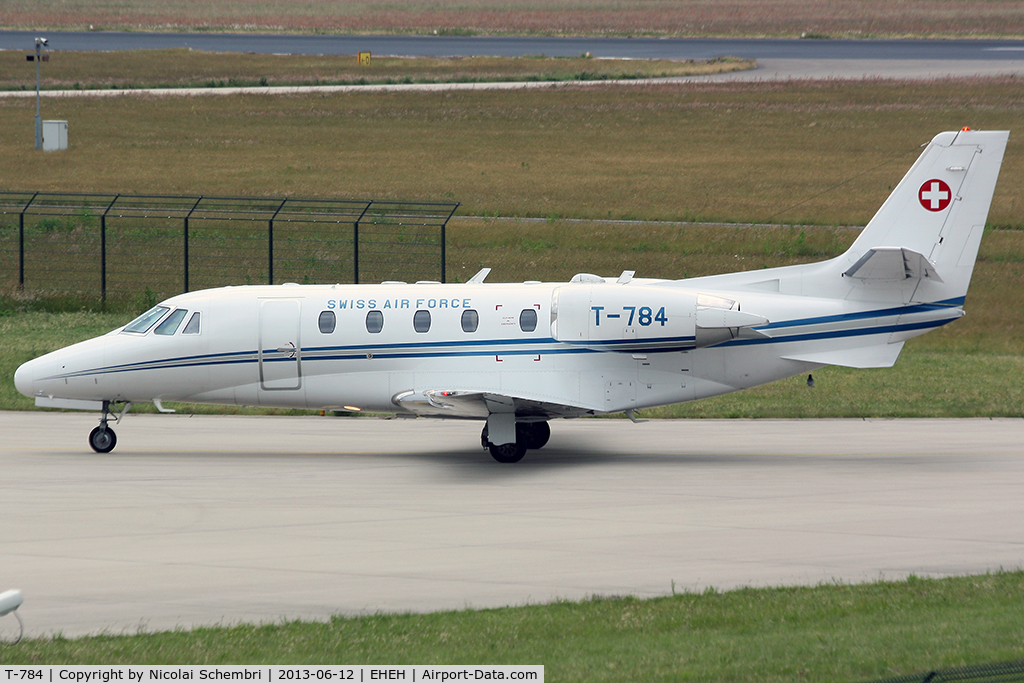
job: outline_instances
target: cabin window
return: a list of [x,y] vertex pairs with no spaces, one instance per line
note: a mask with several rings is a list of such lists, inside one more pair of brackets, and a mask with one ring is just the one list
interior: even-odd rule
[[479,323],[479,316],[477,311],[472,309],[467,309],[463,311],[461,318],[461,323],[463,331],[468,333],[472,333],[477,331]]
[[382,312],[378,310],[372,310],[367,313],[366,320],[366,328],[369,333],[376,334],[381,332],[384,324],[384,317]]
[[200,312],[196,311],[191,317],[182,331],[182,335],[194,335],[200,333]]
[[334,311],[323,311],[319,314],[318,321],[318,327],[320,332],[324,334],[329,334],[333,333],[336,327],[336,317]]
[[414,330],[418,333],[425,333],[429,331],[431,323],[431,318],[429,310],[417,310],[414,315],[413,322]]
[[131,322],[123,328],[122,332],[129,333],[144,334],[171,309],[166,306],[159,305],[154,307]]
[[185,309],[176,309],[162,322],[158,325],[154,331],[155,334],[164,335],[173,335],[177,330],[188,311]]
[[525,332],[531,332],[535,331],[537,327],[538,317],[536,310],[531,308],[522,310],[519,320],[521,330]]

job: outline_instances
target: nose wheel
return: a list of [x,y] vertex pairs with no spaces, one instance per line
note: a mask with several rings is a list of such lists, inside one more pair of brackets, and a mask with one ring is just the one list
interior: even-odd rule
[[114,415],[110,410],[111,405],[111,401],[103,401],[102,404],[100,424],[92,430],[89,436],[89,445],[96,453],[108,453],[112,451],[116,445],[117,440],[115,432],[109,425],[109,420],[113,417],[114,421],[118,422],[131,407],[131,402],[125,403],[123,410],[118,414]]
[[89,436],[89,444],[93,450],[99,453],[108,453],[113,450],[116,444],[116,435],[114,431],[106,425],[105,422],[93,429]]

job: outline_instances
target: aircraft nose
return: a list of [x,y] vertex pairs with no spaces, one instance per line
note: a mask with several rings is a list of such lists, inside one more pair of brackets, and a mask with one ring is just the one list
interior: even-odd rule
[[20,393],[30,398],[34,396],[33,384],[37,374],[33,366],[39,365],[34,361],[28,361],[20,366],[16,371],[14,377],[14,382],[17,389]]

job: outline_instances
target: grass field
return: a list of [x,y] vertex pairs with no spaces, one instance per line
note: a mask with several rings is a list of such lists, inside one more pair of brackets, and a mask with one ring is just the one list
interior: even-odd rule
[[[584,55],[572,58],[536,56],[511,58],[503,57],[429,58],[374,57],[368,66],[359,65],[355,55],[280,55],[213,53],[182,49],[118,52],[116,59],[103,52],[56,52],[45,66],[45,90],[271,86],[390,84],[407,83],[608,80],[622,80],[714,74],[753,68],[753,61],[726,58],[707,61],[662,60],[616,60],[594,59]],[[0,52],[0,90],[35,90],[35,70],[27,69],[21,53]]]
[[1024,659],[1024,610],[1020,610],[1024,571],[937,580],[911,577],[910,581],[775,589],[749,588],[725,592],[683,593],[650,601],[624,597],[599,597],[581,602],[420,615],[376,615],[357,618],[336,618],[327,623],[291,623],[124,636],[34,640],[0,651],[4,664],[159,664],[292,663],[315,664],[544,664],[547,682],[650,681],[860,681],[972,664]]
[[1024,35],[1024,7],[1016,0],[902,0],[898,3],[873,0],[637,0],[625,3],[614,0],[599,0],[583,3],[578,0],[518,0],[463,0],[453,3],[352,0],[252,0],[243,3],[220,0],[136,0],[132,2],[102,3],[91,0],[5,0],[0,17],[1,26],[23,28],[266,31],[283,31],[365,33],[480,34],[746,36],[824,37],[932,36],[957,37]]
[[[1010,77],[907,83],[887,81],[644,85],[612,84],[509,92],[371,93],[280,96],[56,98],[43,103],[43,118],[69,120],[69,150],[44,154],[35,152],[32,99],[0,99],[0,163],[9,170],[0,181],[4,190],[250,196],[339,197],[462,202],[460,214],[570,218],[802,223],[822,225],[864,225],[935,132],[963,127],[1024,130],[1024,82]],[[1012,134],[989,221],[999,227],[1020,227],[1024,195],[1024,145]]]

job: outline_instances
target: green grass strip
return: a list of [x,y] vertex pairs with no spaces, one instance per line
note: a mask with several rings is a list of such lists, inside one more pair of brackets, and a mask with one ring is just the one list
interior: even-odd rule
[[882,581],[860,585],[836,584],[791,588],[745,588],[724,592],[683,593],[644,601],[630,597],[596,597],[580,602],[438,613],[336,617],[325,623],[292,622],[258,626],[246,625],[125,636],[31,639],[0,651],[6,664],[289,664],[545,664],[547,681],[857,681],[950,667],[1024,659],[1024,615],[1019,598],[1024,592],[1024,572],[1016,571],[943,579],[917,578],[896,582]]

